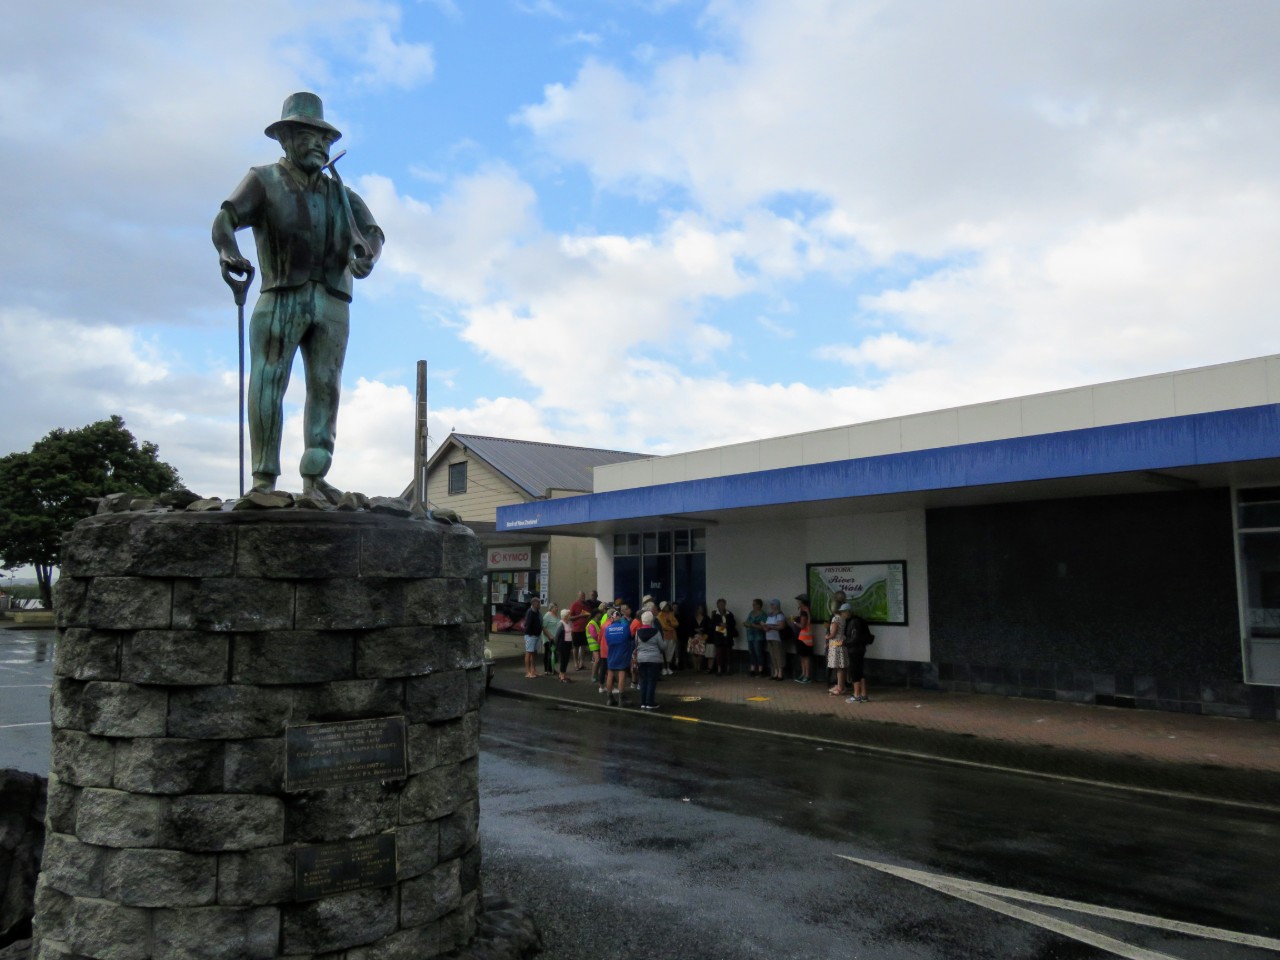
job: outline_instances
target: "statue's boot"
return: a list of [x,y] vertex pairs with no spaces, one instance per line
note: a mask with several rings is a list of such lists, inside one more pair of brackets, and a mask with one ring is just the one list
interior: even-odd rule
[[332,454],[322,447],[309,447],[304,452],[300,465],[300,471],[303,481],[303,494],[313,499],[335,505],[341,500],[343,493],[324,479],[332,462]]
[[253,482],[251,490],[255,492],[266,493],[274,492],[277,477],[271,474],[254,472],[253,477]]
[[343,496],[342,491],[326,481],[323,477],[315,476],[303,476],[303,495],[313,499],[337,505]]

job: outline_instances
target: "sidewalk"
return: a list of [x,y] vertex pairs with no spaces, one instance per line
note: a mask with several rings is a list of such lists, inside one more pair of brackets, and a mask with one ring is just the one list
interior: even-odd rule
[[[625,711],[639,722],[657,719],[708,723],[771,734],[801,737],[852,748],[939,761],[1009,769],[1031,774],[1085,781],[1163,794],[1180,794],[1232,803],[1267,806],[1280,813],[1280,723],[1094,706],[988,695],[948,693],[902,688],[871,689],[871,702],[854,704],[827,693],[826,685],[750,678],[741,673],[721,678],[686,670],[659,682],[659,710],[647,715],[636,709],[639,694],[630,690]],[[491,692],[500,695],[535,697],[609,710],[587,671],[570,671],[571,684],[560,684],[554,676],[524,677],[521,638],[491,635],[489,645],[496,662]]]

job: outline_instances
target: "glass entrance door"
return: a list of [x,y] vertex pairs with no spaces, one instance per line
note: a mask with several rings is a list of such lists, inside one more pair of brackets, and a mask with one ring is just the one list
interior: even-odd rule
[[1241,609],[1243,676],[1246,683],[1280,685],[1280,487],[1240,489],[1235,491],[1238,558],[1238,586]]

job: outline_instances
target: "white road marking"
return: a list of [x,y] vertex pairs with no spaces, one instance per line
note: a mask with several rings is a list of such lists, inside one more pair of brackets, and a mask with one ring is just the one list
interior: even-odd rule
[[1135,946],[1075,924],[1008,903],[990,896],[947,884],[925,884],[954,897],[1031,924],[1065,937],[1093,946],[1128,960],[1178,960],[1168,954]]
[[43,726],[50,726],[50,721],[44,721],[42,722],[35,722],[0,725],[0,730],[26,727]]
[[997,897],[1137,924],[1184,935],[1280,951],[1280,940],[1228,930],[1031,893],[842,855],[837,855],[842,858],[948,894],[1082,941],[1133,960],[1171,960],[1168,955],[1139,948],[1064,921],[1005,903]]

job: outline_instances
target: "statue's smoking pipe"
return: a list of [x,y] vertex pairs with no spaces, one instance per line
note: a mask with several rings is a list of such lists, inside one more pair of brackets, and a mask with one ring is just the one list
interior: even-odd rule
[[351,210],[349,198],[341,177],[336,168],[336,162],[348,153],[344,148],[321,167],[321,171],[328,169],[339,187],[343,207],[345,211],[352,237],[350,252],[350,259],[365,259],[368,255],[369,247],[358,227]]

